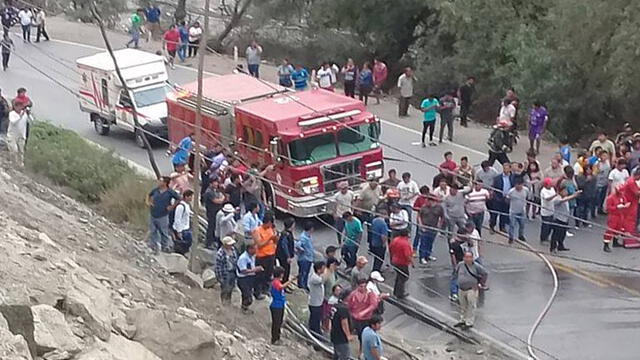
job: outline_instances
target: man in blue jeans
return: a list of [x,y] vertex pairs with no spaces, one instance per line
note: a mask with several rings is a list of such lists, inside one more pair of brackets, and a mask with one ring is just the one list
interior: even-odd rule
[[322,318],[322,307],[324,300],[324,286],[326,265],[322,260],[313,264],[313,272],[310,274],[308,282],[309,290],[309,304],[308,304],[310,313],[309,317],[308,326],[310,331],[318,336],[322,336],[321,324]]
[[189,32],[185,21],[181,21],[180,24],[179,29],[178,27],[180,38],[180,43],[178,49],[178,58],[179,56],[181,62],[184,62],[187,55],[188,48],[189,44]]
[[308,221],[304,223],[304,227],[299,239],[295,243],[295,251],[298,257],[298,287],[304,289],[308,289],[308,281],[310,269],[314,260],[314,248],[311,235],[314,229],[312,222]]
[[370,235],[368,239],[370,252],[374,258],[372,271],[381,271],[385,256],[390,230],[386,221],[386,217],[387,213],[386,209],[379,209],[374,219],[373,219],[369,228]]
[[181,199],[180,195],[173,190],[169,188],[171,177],[163,176],[158,182],[158,186],[149,193],[146,199],[146,203],[150,210],[150,246],[156,254],[161,250],[168,252],[171,248],[171,240],[169,230],[169,214],[179,203]]
[[513,188],[507,193],[506,198],[509,202],[509,243],[513,243],[513,242],[517,234],[519,241],[526,241],[524,235],[526,207],[527,202],[528,190],[524,185],[523,178],[517,177],[515,183],[515,187]]
[[429,196],[424,206],[420,208],[417,219],[420,226],[418,230],[420,233],[419,253],[420,263],[424,265],[431,261],[436,261],[436,258],[431,255],[432,254],[433,244],[438,232],[437,229],[439,229],[445,220],[443,208],[436,199],[431,196]]

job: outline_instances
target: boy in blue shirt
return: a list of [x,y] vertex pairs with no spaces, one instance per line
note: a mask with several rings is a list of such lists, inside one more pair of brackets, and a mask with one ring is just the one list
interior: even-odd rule
[[560,143],[559,147],[559,151],[562,156],[562,158],[570,164],[571,162],[571,145],[570,145],[568,140],[567,139],[563,139]]
[[295,69],[291,74],[291,80],[293,81],[295,90],[300,91],[306,90],[307,86],[308,86],[309,74],[302,66],[298,64]]
[[273,276],[274,278],[271,284],[270,292],[272,300],[270,307],[272,321],[271,334],[271,345],[281,345],[280,337],[286,303],[285,289],[296,280],[295,276],[283,284],[282,281],[285,271],[281,266],[276,266],[273,271]]

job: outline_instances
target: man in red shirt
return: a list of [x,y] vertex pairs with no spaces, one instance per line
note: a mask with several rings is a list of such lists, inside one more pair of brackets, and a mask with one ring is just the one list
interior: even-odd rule
[[413,252],[412,247],[409,241],[409,233],[407,229],[404,229],[399,231],[399,236],[393,239],[393,240],[389,246],[389,250],[391,255],[391,262],[396,272],[396,277],[394,287],[394,294],[397,298],[402,299],[406,298],[409,295],[405,292],[406,284],[409,278],[409,266],[413,266]]
[[164,41],[164,48],[168,54],[170,67],[173,69],[175,68],[174,61],[180,40],[180,34],[174,23],[165,33],[163,37]]
[[380,96],[382,93],[382,88],[388,76],[388,72],[386,64],[378,59],[374,59],[373,73],[374,87],[373,94],[376,98],[378,104],[380,104]]

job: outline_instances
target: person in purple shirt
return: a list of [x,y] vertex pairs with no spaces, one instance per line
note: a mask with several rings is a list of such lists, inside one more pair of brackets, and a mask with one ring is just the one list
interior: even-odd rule
[[546,108],[537,100],[534,104],[530,114],[529,127],[529,131],[530,151],[535,151],[536,154],[539,154],[539,152],[542,134],[544,133],[549,116]]

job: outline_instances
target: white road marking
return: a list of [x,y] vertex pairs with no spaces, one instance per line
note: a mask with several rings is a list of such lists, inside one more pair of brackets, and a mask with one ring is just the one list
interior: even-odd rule
[[[387,125],[389,125],[403,130],[414,134],[420,135],[423,134],[419,131],[385,120],[381,120],[381,122]],[[482,156],[489,156],[485,153],[480,151],[463,145],[448,141],[445,140],[444,143],[447,143],[451,145],[465,150]]]

